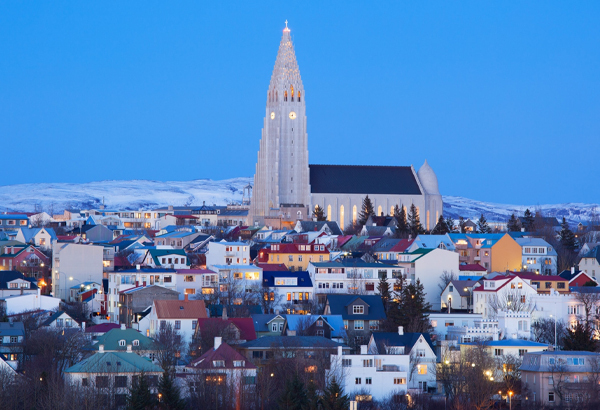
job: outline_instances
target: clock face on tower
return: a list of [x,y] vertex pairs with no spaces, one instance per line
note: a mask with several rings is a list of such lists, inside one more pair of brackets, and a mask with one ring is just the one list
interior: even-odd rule
[[271,112],[270,116],[272,120],[275,118],[275,113],[273,112]]
[[289,113],[289,118],[293,120],[294,119],[296,118],[296,113],[292,111],[292,112]]

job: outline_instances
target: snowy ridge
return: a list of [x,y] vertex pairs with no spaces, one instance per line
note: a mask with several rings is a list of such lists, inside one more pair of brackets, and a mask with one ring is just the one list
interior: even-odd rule
[[[209,204],[223,205],[241,202],[244,187],[249,184],[253,184],[253,178],[246,177],[215,181],[208,179],[203,179],[188,181],[163,181],[140,180],[118,181],[111,180],[86,183],[43,183],[0,186],[0,211],[13,211],[32,212],[39,210],[61,213],[63,209],[90,209],[97,208],[104,202],[107,208],[129,210],[148,209],[170,205],[180,206]],[[506,221],[513,212],[520,216],[527,207],[533,212],[539,209],[545,216],[564,217],[572,223],[589,220],[597,204],[569,203],[550,205],[511,205],[486,202],[453,196],[444,196],[444,214],[457,219],[460,215],[465,218],[478,219],[482,212],[490,222]]]

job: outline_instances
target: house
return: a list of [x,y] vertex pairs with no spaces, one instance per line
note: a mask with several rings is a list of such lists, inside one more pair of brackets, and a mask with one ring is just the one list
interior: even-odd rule
[[128,289],[119,292],[118,315],[115,319],[129,327],[138,322],[140,318],[140,314],[150,306],[151,306],[154,300],[179,300],[179,293],[175,290],[156,285],[149,286],[141,286]]
[[284,314],[274,313],[268,314],[252,314],[251,317],[253,321],[255,330],[257,337],[272,336],[278,336],[282,334],[286,316],[288,316]]
[[306,271],[310,262],[325,262],[330,260],[329,251],[325,245],[317,244],[312,244],[282,243],[280,244],[273,244],[268,247],[261,249],[257,258],[259,263],[274,264],[284,263],[290,271]]
[[320,336],[342,343],[347,339],[347,336],[342,315],[307,315],[287,314],[285,320],[281,335],[292,336]]
[[555,406],[576,408],[586,400],[585,382],[595,380],[598,373],[597,364],[600,359],[600,354],[595,352],[579,351],[540,351],[525,353],[520,369],[521,373],[522,402],[526,408],[528,401],[543,406]]
[[225,313],[221,318],[216,317],[210,318],[199,318],[197,326],[194,335],[194,340],[205,342],[212,341],[217,336],[222,337],[227,343],[236,345],[257,339],[252,318],[227,318]]
[[64,371],[65,382],[74,386],[93,387],[103,393],[112,395],[116,406],[124,406],[127,402],[127,397],[131,388],[135,383],[137,378],[143,373],[147,380],[152,393],[156,395],[160,376],[164,372],[159,366],[129,350],[125,352],[106,352],[99,348],[99,352],[94,354]]
[[360,354],[343,354],[341,346],[337,353],[330,356],[331,364],[327,374],[327,380],[335,379],[341,386],[345,394],[349,395],[351,400],[360,401],[385,401],[391,397],[396,403],[402,401],[408,392],[408,377],[410,366],[410,358],[408,354],[368,354],[366,345],[362,345]]
[[139,356],[147,358],[151,360],[155,360],[159,347],[154,340],[142,334],[137,330],[130,328],[126,328],[124,324],[121,324],[120,327],[112,329],[97,338],[92,345],[89,346],[85,349],[96,352],[102,350],[105,352],[126,352],[131,350]]
[[399,326],[397,332],[377,332],[372,334],[367,347],[367,351],[369,355],[384,355],[381,365],[383,368],[383,361],[388,362],[390,358],[387,356],[404,355],[408,356],[409,365],[407,370],[408,376],[408,389],[423,392],[435,392],[436,378],[436,357],[432,343],[429,334],[423,333],[404,333],[402,326]]
[[178,227],[176,230],[170,231],[164,228],[162,228],[158,235],[154,236],[154,243],[156,247],[165,246],[169,246],[175,249],[182,249],[188,246],[194,239],[200,235],[200,232],[198,232],[193,228]]
[[487,273],[487,269],[479,264],[471,264],[461,263],[459,266],[459,275],[458,280],[477,280],[483,276]]
[[69,288],[68,301],[69,303],[74,302],[83,302],[87,300],[97,293],[99,292],[101,293],[103,289],[102,285],[96,282],[89,282],[83,282],[77,285],[75,285]]
[[558,275],[542,275],[531,272],[508,272],[511,274],[517,276],[536,288],[538,293],[543,294],[549,294],[552,289],[562,294],[570,292],[568,280]]
[[523,237],[514,239],[518,243],[522,250],[522,269],[546,275],[557,275],[557,261],[558,255],[555,249],[547,242],[543,238]]
[[141,262],[142,265],[153,268],[182,269],[187,269],[190,265],[189,259],[183,249],[148,249]]
[[527,280],[514,275],[490,274],[476,283],[473,288],[473,293],[474,313],[478,313],[482,314],[484,319],[493,319],[499,311],[505,310],[522,311],[531,311],[535,305],[533,301],[534,296],[538,294],[536,287],[529,283]]
[[[504,356],[522,357],[529,352],[541,352],[548,349],[548,344],[540,343],[528,340],[513,338],[489,341],[484,342],[484,347],[489,355],[496,358],[501,358]],[[460,346],[463,355],[467,350],[480,345],[478,343],[470,342],[472,343],[462,343]]]
[[430,333],[432,340],[440,341],[449,340],[448,329],[455,326],[463,328],[475,328],[475,322],[482,319],[482,315],[474,313],[457,312],[453,310],[449,311],[445,310],[440,312],[430,312],[428,315],[433,331]]
[[468,310],[473,308],[472,294],[474,286],[476,282],[471,280],[451,280],[441,293],[441,303],[442,309],[447,309],[454,310],[458,309],[463,310]]
[[0,215],[0,231],[15,231],[22,227],[27,227],[29,223],[29,219],[27,215],[23,214],[11,214],[5,213]]
[[74,319],[70,315],[63,311],[58,311],[53,314],[45,321],[41,325],[41,326],[59,329],[66,328],[81,328],[81,325]]
[[369,237],[390,237],[394,236],[395,232],[395,226],[373,226],[363,225],[363,226],[359,234],[360,236]]
[[379,330],[381,322],[386,319],[385,310],[380,296],[376,295],[328,294],[324,311],[324,315],[341,315],[346,330],[349,338],[353,338],[354,345],[358,346],[366,341],[370,333]]
[[279,310],[283,311],[284,304],[290,313],[303,313],[310,312],[312,303],[314,299],[314,290],[312,281],[308,272],[301,272],[277,271],[263,272],[263,281],[262,285],[265,290],[268,290],[269,298],[273,301],[272,312]]
[[298,220],[295,225],[294,230],[299,233],[308,232],[318,232],[320,233],[324,232],[330,235],[343,235],[342,231],[336,221],[306,221]]
[[0,322],[0,354],[4,356],[6,361],[12,368],[16,370],[19,362],[22,358],[25,339],[25,330],[23,322]]
[[[412,239],[401,239],[395,240],[391,238],[387,238],[381,240],[373,247],[377,260],[382,261],[396,261],[400,260],[400,255],[406,252],[408,248],[412,245],[413,241]],[[384,246],[388,244],[392,244],[392,246]]]
[[459,262],[469,264],[480,264],[489,272],[502,272],[508,270],[520,270],[522,266],[522,248],[508,233],[500,234],[496,234],[450,233],[446,235],[454,242],[455,250],[459,255]]
[[176,269],[176,288],[182,298],[184,294],[192,295],[199,294],[213,294],[216,290],[218,286],[218,273],[208,269]]
[[574,266],[569,270],[565,270],[558,275],[561,277],[569,281],[569,287],[579,287],[583,286],[589,282],[595,282],[597,287],[598,283],[594,277],[589,274],[585,271],[577,270]]
[[8,296],[27,294],[33,294],[37,295],[39,290],[35,279],[25,277],[21,272],[13,270],[7,271],[0,271],[0,298],[4,298]]
[[102,323],[90,327],[86,327],[85,331],[86,335],[89,335],[94,342],[103,335],[109,331],[113,329],[119,329],[121,326],[115,323]]
[[421,234],[416,237],[408,249],[409,252],[413,251],[420,248],[425,249],[431,249],[438,248],[453,251],[455,251],[455,245],[454,243],[448,234],[440,235],[426,234]]
[[97,224],[88,218],[87,224],[80,226],[74,228],[71,233],[79,236],[85,240],[94,243],[111,242],[114,238],[113,231],[104,224],[99,221]]
[[7,357],[0,353],[0,374],[6,382],[6,383],[10,383],[10,381],[15,379],[18,374],[16,371],[17,362],[11,362],[12,366],[9,362]]
[[600,274],[600,246],[596,246],[587,253],[583,255],[579,263],[579,268],[587,273],[590,277],[596,277],[596,273]]
[[104,247],[90,244],[62,242],[55,241],[52,246],[52,259],[53,263],[52,276],[52,295],[66,301],[68,294],[68,288],[73,285],[69,281],[81,282],[92,281],[99,283],[103,277],[104,255]]
[[0,300],[0,308],[4,309],[7,315],[17,315],[25,312],[38,311],[42,310],[45,311],[57,311],[62,300],[49,296],[41,295],[39,287],[36,294],[27,294],[7,296]]
[[174,330],[178,331],[187,345],[190,342],[196,330],[198,319],[207,318],[207,311],[203,300],[189,300],[186,294],[184,300],[155,300],[152,306],[150,313],[140,321],[139,329],[150,337],[156,337],[160,330],[170,324]]
[[219,242],[210,242],[208,245],[208,250],[206,256],[206,267],[214,270],[214,266],[221,265],[247,265],[251,263],[249,251],[249,246],[247,243],[239,242],[230,242],[223,241]]
[[219,386],[229,386],[234,388],[227,391],[235,394],[235,402],[239,405],[242,401],[241,395],[245,393],[249,393],[254,390],[256,383],[257,368],[252,362],[232,348],[228,344],[223,342],[221,337],[215,337],[213,348],[209,350],[201,356],[184,367],[185,376],[188,385],[194,386],[194,377],[200,377],[207,387],[216,392],[221,390],[221,394],[225,394],[225,388],[219,389]]
[[46,227],[36,228],[20,227],[16,233],[15,240],[28,244],[40,247],[44,249],[50,249],[53,241],[57,240],[56,234],[53,228],[44,228]]
[[217,272],[221,289],[221,293],[226,300],[220,300],[219,303],[230,304],[242,304],[244,299],[245,294],[254,289],[260,289],[262,286],[262,269],[254,265],[232,265],[213,265],[211,269]]
[[10,241],[14,243],[10,246],[4,246],[2,252],[0,252],[0,271],[5,270],[21,269],[24,272],[33,277],[41,277],[45,266],[50,267],[50,260],[46,255],[33,245],[29,244],[19,244],[18,242]]

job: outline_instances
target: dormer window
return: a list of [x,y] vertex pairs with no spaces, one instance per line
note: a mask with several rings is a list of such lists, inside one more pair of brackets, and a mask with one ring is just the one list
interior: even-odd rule
[[133,340],[132,345],[135,346],[139,346],[139,340]]
[[224,360],[214,360],[213,363],[213,367],[218,368],[218,367],[223,368],[225,367],[225,363]]
[[119,340],[119,346],[121,347],[125,347],[126,345],[126,341],[124,340]]
[[364,306],[360,305],[354,305],[353,308],[353,314],[364,314]]
[[319,327],[323,327],[323,320],[317,320],[316,324],[318,328]]
[[233,363],[234,367],[244,367],[245,363],[245,361],[241,360],[234,360]]

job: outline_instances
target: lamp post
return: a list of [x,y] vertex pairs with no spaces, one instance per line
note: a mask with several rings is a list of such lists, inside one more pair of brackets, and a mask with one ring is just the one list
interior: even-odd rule
[[512,398],[513,392],[511,391],[508,392],[509,398],[509,410],[512,410]]
[[555,338],[554,349],[557,350],[557,322],[556,315],[552,315],[552,313],[550,316],[551,318],[554,317],[555,326],[554,327],[554,334]]

